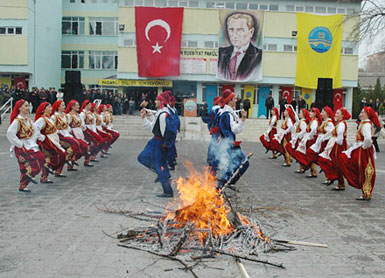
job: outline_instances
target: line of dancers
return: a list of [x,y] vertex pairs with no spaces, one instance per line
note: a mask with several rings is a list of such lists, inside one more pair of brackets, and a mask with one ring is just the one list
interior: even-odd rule
[[65,164],[67,164],[67,171],[79,171],[74,167],[78,165],[79,158],[84,157],[84,167],[94,167],[90,162],[100,162],[96,158],[99,153],[101,158],[105,158],[109,154],[109,148],[120,136],[119,132],[113,129],[113,114],[111,105],[98,105],[87,100],[84,101],[81,107],[76,100],[71,100],[67,105],[61,100],[56,101],[52,106],[47,102],[41,103],[37,109],[34,123],[28,116],[30,109],[29,102],[22,99],[17,101],[11,113],[10,124],[7,133],[7,137],[11,145],[11,150],[15,155],[19,164],[20,174],[19,192],[31,192],[28,186],[31,182],[37,184],[36,176],[41,172],[40,183],[54,183],[48,179],[49,174],[59,178],[67,177],[62,174]]
[[320,110],[314,107],[309,111],[305,109],[300,109],[298,117],[293,108],[289,104],[284,113],[284,119],[278,129],[279,112],[277,108],[273,108],[268,128],[264,134],[260,136],[260,140],[267,152],[272,151],[272,159],[277,159],[279,154],[284,157],[283,167],[290,167],[294,159],[299,163],[299,167],[294,173],[302,174],[309,170],[308,178],[317,178],[317,164],[326,177],[324,184],[329,186],[338,180],[338,185],[332,189],[336,191],[345,191],[345,178],[350,186],[361,190],[361,195],[357,200],[371,200],[376,177],[375,164],[375,150],[372,144],[372,125],[382,128],[377,113],[370,107],[364,107],[359,115],[361,121],[357,131],[355,141],[351,146],[347,146],[347,122],[351,117],[350,113],[344,108],[336,109],[335,115],[331,108],[327,106]]
[[152,132],[154,136],[146,145],[144,149],[138,156],[138,161],[157,175],[155,182],[160,182],[163,189],[163,193],[157,195],[157,197],[166,198],[173,198],[173,190],[171,186],[171,179],[170,170],[174,170],[177,163],[177,152],[175,144],[177,135],[180,130],[180,120],[175,105],[176,99],[171,93],[171,91],[165,91],[158,95],[155,101],[156,111],[151,110],[144,108],[141,111],[141,116],[144,120],[143,124],[145,128]]

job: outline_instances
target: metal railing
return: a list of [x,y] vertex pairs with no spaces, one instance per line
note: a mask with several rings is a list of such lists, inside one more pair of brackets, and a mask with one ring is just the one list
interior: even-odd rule
[[13,98],[11,97],[0,109],[0,125],[5,117],[6,117],[7,113],[10,113],[12,111],[13,103]]

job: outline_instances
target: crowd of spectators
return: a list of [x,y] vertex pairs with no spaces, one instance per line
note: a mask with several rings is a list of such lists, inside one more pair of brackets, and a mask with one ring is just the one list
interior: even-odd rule
[[366,96],[365,98],[364,96],[360,102],[360,110],[361,110],[366,106],[370,107],[374,109],[374,111],[378,113],[378,115],[385,115],[385,99],[381,102],[382,101],[378,98],[374,101],[373,99],[369,99],[369,101],[367,101]]

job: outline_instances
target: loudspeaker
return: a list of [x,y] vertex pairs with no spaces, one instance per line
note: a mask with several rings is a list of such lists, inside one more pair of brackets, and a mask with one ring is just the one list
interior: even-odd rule
[[81,83],[81,72],[79,71],[66,71],[65,74],[65,83],[73,83],[78,84],[76,83]]
[[82,84],[78,83],[77,84],[73,83],[66,83],[64,89],[64,100],[67,105],[69,101],[73,99],[77,100],[81,105],[82,99],[82,92],[83,88]]
[[316,91],[316,95],[315,106],[320,109],[321,109],[326,106],[330,106],[333,110],[333,80],[329,78],[318,78],[318,86]]

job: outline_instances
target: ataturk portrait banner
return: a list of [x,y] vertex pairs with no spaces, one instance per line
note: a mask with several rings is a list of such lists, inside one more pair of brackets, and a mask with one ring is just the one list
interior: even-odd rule
[[264,11],[245,11],[241,10],[237,11],[231,10],[219,10],[219,42],[217,78],[228,81],[260,81],[262,78],[262,57],[263,35]]

